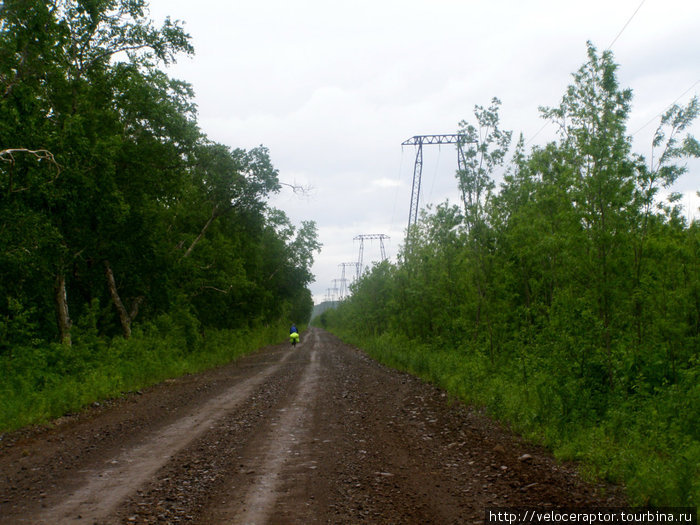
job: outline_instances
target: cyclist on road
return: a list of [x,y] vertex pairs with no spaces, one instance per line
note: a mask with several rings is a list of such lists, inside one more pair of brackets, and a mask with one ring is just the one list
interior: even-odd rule
[[293,323],[290,329],[290,341],[292,345],[293,346],[297,346],[296,345],[299,341],[299,334],[297,329],[294,323]]

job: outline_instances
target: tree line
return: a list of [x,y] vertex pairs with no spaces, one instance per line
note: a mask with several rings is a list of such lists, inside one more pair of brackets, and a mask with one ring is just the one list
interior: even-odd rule
[[[700,110],[697,98],[682,106],[673,104],[662,116],[654,136],[652,159],[633,153],[626,127],[632,99],[632,90],[620,88],[611,51],[599,52],[589,42],[586,62],[575,74],[558,107],[539,108],[543,117],[557,126],[558,139],[528,151],[521,135],[507,164],[512,133],[499,128],[500,100],[475,108],[475,122],[460,122],[459,133],[465,138],[465,166],[456,175],[462,202],[457,205],[446,202],[422,211],[420,221],[410,230],[396,265],[384,261],[355,283],[352,297],[318,321],[366,346],[386,361],[433,379],[467,400],[482,403],[523,432],[554,447],[562,457],[583,459],[599,474],[625,482],[636,502],[660,504],[698,504],[700,494],[700,223],[686,221],[677,193],[660,198],[687,171],[686,160],[700,156],[700,145],[687,131]],[[503,181],[497,190],[493,174],[504,168]]]
[[133,323],[149,323],[164,315],[179,316],[202,334],[206,329],[252,328],[292,320],[302,323],[309,318],[313,305],[309,289],[313,253],[319,249],[314,221],[295,227],[282,211],[269,207],[266,199],[283,187],[265,146],[246,150],[212,142],[199,128],[191,85],[169,77],[162,69],[179,55],[194,53],[189,38],[180,24],[167,19],[159,28],[148,18],[146,0],[8,0],[0,6],[0,276],[0,355],[8,355],[24,346],[40,346],[57,340],[68,347],[89,327],[101,337],[131,337]]

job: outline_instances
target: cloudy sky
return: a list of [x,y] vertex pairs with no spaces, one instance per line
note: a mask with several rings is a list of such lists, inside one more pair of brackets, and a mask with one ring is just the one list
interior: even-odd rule
[[[554,139],[554,129],[539,117],[538,106],[557,106],[572,76],[585,60],[588,39],[601,51],[610,47],[618,64],[621,87],[633,88],[634,100],[628,131],[633,137],[635,151],[648,157],[659,115],[674,102],[685,103],[700,91],[700,3],[696,0],[591,0],[584,2],[561,0],[378,0],[343,2],[328,0],[198,0],[151,0],[151,17],[159,24],[166,16],[183,21],[197,53],[193,58],[183,57],[168,70],[171,76],[191,82],[196,93],[200,126],[211,139],[235,147],[267,146],[282,181],[311,187],[303,198],[285,190],[272,201],[298,225],[303,220],[316,220],[324,250],[316,258],[312,290],[316,302],[322,301],[341,272],[339,264],[358,260],[359,243],[352,239],[361,234],[384,234],[391,237],[385,244],[388,257],[393,257],[401,246],[409,212],[415,149],[400,144],[413,135],[455,133],[461,120],[473,121],[474,105],[487,105],[494,96],[501,98],[501,127],[522,134],[530,146]],[[426,146],[424,152],[421,206],[449,199],[456,203],[456,153],[453,146]],[[691,172],[674,188],[684,193],[690,216],[700,217],[695,191],[700,190],[699,163],[692,163]],[[380,259],[379,243],[366,241],[364,263]],[[700,126],[697,122],[691,132],[700,137]]]

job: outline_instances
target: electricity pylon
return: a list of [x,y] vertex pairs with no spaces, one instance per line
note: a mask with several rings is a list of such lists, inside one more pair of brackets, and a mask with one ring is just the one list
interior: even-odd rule
[[333,283],[333,287],[327,289],[327,296],[329,301],[333,303],[336,303],[338,295],[337,279],[333,279],[332,281]]
[[348,294],[348,290],[347,283],[348,279],[346,277],[346,267],[355,267],[355,275],[357,275],[357,270],[358,262],[349,262],[347,263],[342,263],[338,265],[342,268],[341,273],[341,277],[340,281],[341,285],[340,292],[340,300],[343,301]]
[[418,212],[423,160],[422,148],[424,144],[457,144],[458,168],[461,171],[466,165],[466,160],[464,156],[463,145],[469,143],[475,143],[472,141],[468,141],[464,135],[456,134],[444,134],[442,135],[424,135],[414,136],[404,141],[401,146],[412,145],[417,145],[416,159],[414,166],[414,172],[407,231],[407,241],[410,234],[411,226],[416,224]]
[[332,290],[334,295],[334,302],[337,300],[342,300],[342,297],[340,297],[338,284],[340,281],[340,279],[332,279],[333,286]]
[[378,239],[380,242],[380,248],[382,261],[386,260],[386,254],[384,244],[384,240],[391,238],[384,234],[362,234],[355,237],[354,240],[360,240],[359,253],[356,274],[358,279],[360,278],[363,271],[363,260],[364,244],[364,240],[369,240]]

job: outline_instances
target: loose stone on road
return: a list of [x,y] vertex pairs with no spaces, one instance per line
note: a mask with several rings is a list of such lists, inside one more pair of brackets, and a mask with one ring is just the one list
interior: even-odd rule
[[4,437],[0,444],[0,524],[31,523],[202,523],[482,523],[486,508],[502,506],[613,506],[625,504],[618,489],[583,483],[572,467],[558,464],[543,450],[520,440],[475,410],[449,400],[445,393],[408,375],[384,367],[325,331],[313,327],[302,335],[302,342],[293,349],[288,345],[270,346],[227,366],[198,375],[181,378],[61,420],[49,428],[21,431]]

